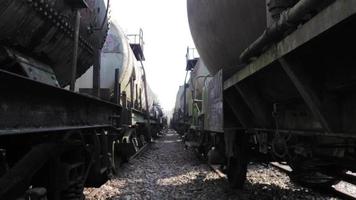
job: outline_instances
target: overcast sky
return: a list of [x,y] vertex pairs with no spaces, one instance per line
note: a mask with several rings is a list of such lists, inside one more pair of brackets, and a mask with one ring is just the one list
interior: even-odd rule
[[111,0],[111,18],[116,20],[127,34],[137,33],[141,27],[144,31],[145,49],[145,55],[146,59],[145,66],[148,82],[151,87],[158,97],[163,108],[167,111],[173,109],[176,95],[179,85],[183,84],[185,73],[185,68],[186,62],[185,57],[187,46],[193,47],[193,43],[190,32],[187,17],[186,0]]

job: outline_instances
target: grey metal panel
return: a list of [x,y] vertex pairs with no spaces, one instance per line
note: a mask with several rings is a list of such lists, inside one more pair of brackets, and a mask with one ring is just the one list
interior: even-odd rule
[[205,83],[205,81],[210,74],[207,68],[202,59],[199,59],[196,64],[193,71],[192,70],[191,75],[190,84],[192,88],[190,88],[194,91],[193,95],[194,93],[193,99],[195,96],[195,98],[200,100],[202,97],[203,88]]
[[204,129],[208,131],[217,132],[223,132],[223,127],[224,123],[223,116],[223,86],[222,82],[223,74],[221,69],[209,82],[207,88],[208,97],[207,101],[204,102],[204,107],[206,108],[204,124]]

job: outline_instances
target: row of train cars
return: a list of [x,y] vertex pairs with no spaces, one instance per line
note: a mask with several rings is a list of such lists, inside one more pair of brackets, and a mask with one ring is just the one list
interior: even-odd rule
[[352,0],[284,0],[280,1],[270,0],[265,1],[257,0],[187,0],[190,29],[200,58],[192,55],[192,50],[188,49],[186,71],[190,78],[179,88],[173,116],[169,125],[183,136],[186,144],[195,148],[200,155],[212,164],[220,165],[223,172],[225,172],[232,187],[237,188],[243,187],[246,177],[247,166],[249,162],[260,162],[264,163],[275,162],[287,163],[292,169],[291,177],[302,184],[318,187],[328,187],[347,177],[355,185],[355,179],[346,175],[356,171],[356,63],[353,47],[356,43],[356,2]]
[[119,166],[155,138],[167,123],[167,119],[164,115],[157,98],[147,83],[143,63],[144,59],[143,48],[143,31],[136,35],[125,35],[117,24],[109,19],[109,1],[99,0],[0,0],[0,196],[1,200],[23,199],[40,200],[49,199],[58,200],[83,199],[83,187],[97,187],[106,182],[111,175],[118,172]]

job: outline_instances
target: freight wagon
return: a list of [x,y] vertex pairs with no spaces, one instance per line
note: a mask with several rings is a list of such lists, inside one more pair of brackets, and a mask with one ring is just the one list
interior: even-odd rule
[[[211,76],[200,89],[206,92],[201,98],[194,98],[185,102],[192,102],[193,107],[202,108],[190,115],[186,109],[183,115],[186,122],[190,124],[190,128],[185,137],[204,156],[211,162],[222,165],[222,169],[227,173],[230,182],[233,187],[242,187],[246,177],[246,168],[248,161],[270,162],[275,161],[287,162],[293,169],[292,177],[303,183],[316,186],[331,185],[344,176],[346,171],[355,171],[356,155],[355,112],[355,58],[353,48],[355,44],[356,2],[352,0],[336,0],[332,1],[308,0],[261,1],[257,0],[219,1],[188,0],[188,14],[192,35],[198,51]],[[194,94],[201,93],[192,85],[197,80],[192,80],[186,90]],[[200,67],[198,63],[191,73],[195,73]]]
[[115,23],[109,25],[109,1],[97,0],[0,0],[0,128],[0,199],[59,199],[83,199],[83,188],[87,186],[101,186],[112,174],[117,172],[121,163],[128,159],[147,143],[158,133],[164,116],[156,98],[147,83],[143,65],[144,58],[143,49],[143,34],[133,35],[125,35]]

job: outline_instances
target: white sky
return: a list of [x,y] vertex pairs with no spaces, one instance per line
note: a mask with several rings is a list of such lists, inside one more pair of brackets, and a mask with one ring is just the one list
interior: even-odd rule
[[173,110],[175,102],[176,95],[179,85],[182,85],[184,81],[186,61],[185,57],[187,46],[194,47],[190,32],[187,17],[186,0],[111,0],[111,18],[115,19],[127,34],[134,33],[138,33],[139,28],[142,28],[144,32],[145,50],[145,55],[146,59],[145,66],[148,82],[152,89],[156,93],[163,108],[167,111]]

